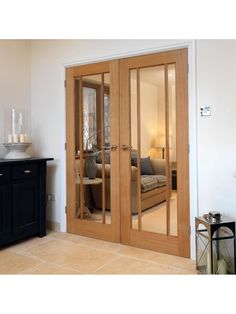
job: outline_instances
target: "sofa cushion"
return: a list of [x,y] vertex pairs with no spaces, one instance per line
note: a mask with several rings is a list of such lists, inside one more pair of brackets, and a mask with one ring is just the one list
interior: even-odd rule
[[[96,163],[102,164],[102,151],[98,151],[97,153],[96,151]],[[110,164],[110,150],[105,150],[105,155],[104,153],[105,157],[105,164]]]
[[154,189],[159,187],[167,185],[166,184],[166,176],[160,175],[142,175],[141,178],[141,192],[143,193]]
[[[150,156],[143,158],[140,159],[141,169],[141,175],[152,175],[154,174],[153,171],[151,163]],[[131,155],[131,163],[132,165],[137,167],[137,156],[133,155]]]

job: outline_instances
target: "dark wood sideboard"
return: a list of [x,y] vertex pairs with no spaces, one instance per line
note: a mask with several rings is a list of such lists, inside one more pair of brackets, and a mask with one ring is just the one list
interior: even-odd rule
[[0,246],[8,244],[12,242],[32,236],[37,236],[42,237],[46,235],[46,171],[47,161],[53,160],[53,158],[29,158],[31,159],[19,160],[8,160],[0,159]]

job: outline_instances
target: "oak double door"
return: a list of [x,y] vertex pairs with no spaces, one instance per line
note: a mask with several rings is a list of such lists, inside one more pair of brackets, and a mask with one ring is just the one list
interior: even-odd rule
[[177,50],[99,63],[66,68],[67,134],[67,232],[101,239],[186,257],[190,257],[189,210],[188,138],[187,69],[187,49]]

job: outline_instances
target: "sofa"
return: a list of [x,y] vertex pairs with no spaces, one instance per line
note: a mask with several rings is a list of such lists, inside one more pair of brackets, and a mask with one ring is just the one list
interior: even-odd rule
[[[148,175],[141,175],[141,212],[160,203],[166,200],[166,187],[165,164],[165,159],[150,159],[151,162],[152,174]],[[137,173],[138,175],[137,167],[131,165],[131,194],[132,210],[132,214],[137,214]],[[105,206],[106,210],[111,210],[110,199],[110,164],[105,164]],[[94,207],[98,209],[102,209],[102,185],[101,184],[97,185],[91,185],[91,191],[93,202]],[[96,177],[102,178],[102,164],[97,162],[97,168]]]

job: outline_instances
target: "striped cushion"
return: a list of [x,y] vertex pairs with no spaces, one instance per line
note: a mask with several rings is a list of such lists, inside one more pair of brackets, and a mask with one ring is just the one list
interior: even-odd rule
[[154,189],[158,187],[165,186],[166,184],[166,176],[160,175],[142,175],[141,178],[141,192],[143,193]]

